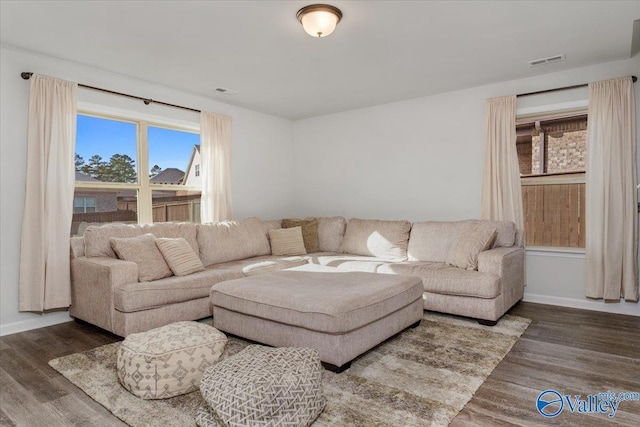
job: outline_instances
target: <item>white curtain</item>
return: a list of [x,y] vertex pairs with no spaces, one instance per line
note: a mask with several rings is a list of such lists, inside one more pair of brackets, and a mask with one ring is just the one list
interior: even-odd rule
[[231,168],[232,120],[229,116],[202,111],[200,117],[200,128],[202,169],[201,222],[205,223],[232,219]]
[[26,190],[22,230],[19,289],[19,310],[40,312],[50,309],[67,307],[71,304],[69,240],[72,218],[75,175],[74,158],[77,108],[76,103],[77,84],[49,77],[33,74],[30,81],[30,88],[27,143]]
[[621,297],[628,301],[638,301],[638,274],[637,253],[638,249],[637,198],[637,145],[635,99],[631,76],[589,84],[589,97],[587,151],[586,230],[587,297],[618,301]]
[[486,124],[484,154],[484,167],[482,185],[482,202],[481,215],[483,219],[504,220],[514,221],[518,230],[524,230],[523,209],[520,176],[516,144],[516,96],[508,96],[486,100],[485,120]]

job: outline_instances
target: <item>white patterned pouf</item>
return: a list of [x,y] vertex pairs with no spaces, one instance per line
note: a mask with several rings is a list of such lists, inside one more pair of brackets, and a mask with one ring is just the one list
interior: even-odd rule
[[197,424],[203,427],[216,426],[221,422],[224,426],[235,427],[248,426],[271,427],[285,426],[290,427],[310,425],[324,409],[325,403],[322,387],[322,367],[317,350],[302,348],[273,348],[250,344],[246,349],[205,371],[200,386],[201,393],[209,407],[200,407],[197,416]]
[[204,371],[209,367],[226,358],[226,348],[227,338],[223,333],[212,327],[201,323],[188,321],[175,323],[140,333],[132,334],[126,337],[118,350],[117,359],[117,374],[122,385],[133,394],[144,399],[163,399],[191,392],[198,389]]

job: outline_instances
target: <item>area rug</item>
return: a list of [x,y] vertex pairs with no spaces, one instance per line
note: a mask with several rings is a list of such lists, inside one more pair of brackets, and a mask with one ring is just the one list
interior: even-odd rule
[[[472,320],[426,312],[420,326],[414,329],[409,329],[379,345],[354,361],[348,370],[340,374],[323,371],[323,382],[327,403],[323,412],[312,426],[444,426],[448,425],[512,347],[529,325],[530,319],[506,315],[494,327],[482,326]],[[142,400],[129,393],[119,384],[116,373],[116,356],[120,343],[114,343],[87,351],[52,360],[48,364],[127,424],[134,426],[195,426],[196,409],[204,402],[198,392],[163,400]],[[247,346],[248,342],[231,337],[228,344],[229,354],[233,355]]]

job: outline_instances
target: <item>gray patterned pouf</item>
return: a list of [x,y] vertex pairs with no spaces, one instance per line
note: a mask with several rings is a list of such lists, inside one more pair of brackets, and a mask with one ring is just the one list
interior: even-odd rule
[[198,389],[203,374],[206,369],[226,357],[226,348],[227,338],[223,333],[212,327],[202,323],[187,321],[189,322],[178,322],[144,332],[127,336],[118,350],[117,359],[117,374],[122,385],[133,394],[144,399],[162,399],[188,393]]
[[203,427],[217,426],[219,422],[229,427],[254,426],[258,427],[301,426],[308,426],[317,418],[324,408],[325,402],[322,387],[322,367],[317,350],[302,348],[273,348],[250,344],[246,349],[205,371],[200,386],[201,393],[210,408],[200,408],[197,417],[198,424]]

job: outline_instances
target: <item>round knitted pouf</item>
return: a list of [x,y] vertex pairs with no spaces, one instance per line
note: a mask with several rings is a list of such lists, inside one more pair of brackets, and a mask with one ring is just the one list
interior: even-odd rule
[[171,324],[141,333],[129,334],[118,349],[117,360],[117,374],[122,385],[133,394],[144,399],[162,399],[188,393],[198,389],[202,375],[207,368],[225,358],[227,338],[223,333],[212,327],[201,323],[188,321]]
[[228,427],[254,426],[258,427],[295,426],[308,426],[317,418],[324,408],[325,402],[322,387],[322,367],[317,350],[302,348],[273,348],[250,344],[246,349],[218,364],[210,367],[205,371],[200,384],[200,391],[208,406],[199,408],[196,420],[201,427],[216,426],[221,422]]

